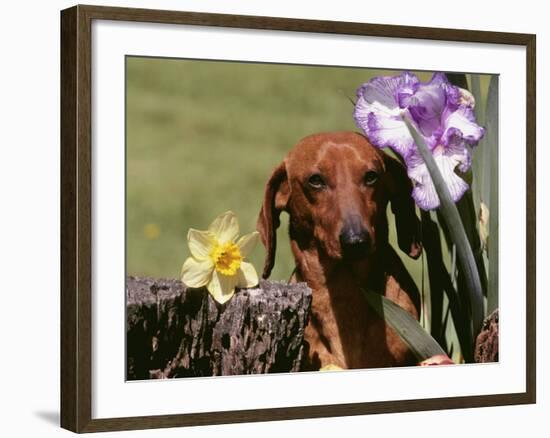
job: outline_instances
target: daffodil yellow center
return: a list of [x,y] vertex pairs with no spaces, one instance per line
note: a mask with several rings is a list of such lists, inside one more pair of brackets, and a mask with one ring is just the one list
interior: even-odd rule
[[235,275],[240,266],[243,259],[238,246],[235,243],[230,242],[223,244],[215,244],[210,253],[210,257],[217,271],[224,275],[231,276]]

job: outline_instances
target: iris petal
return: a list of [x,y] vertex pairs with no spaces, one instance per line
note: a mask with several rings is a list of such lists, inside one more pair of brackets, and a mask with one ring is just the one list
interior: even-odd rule
[[414,94],[408,97],[402,98],[400,103],[402,107],[407,107],[413,119],[424,136],[431,137],[440,126],[447,99],[446,87],[441,85],[448,83],[444,75],[435,73],[430,82],[426,84],[421,84],[416,87]]
[[403,156],[407,156],[414,147],[414,141],[408,130],[406,125],[401,116],[369,104],[362,97],[357,100],[354,116],[357,126],[363,130],[371,143],[379,148],[390,147]]
[[404,121],[406,117],[417,129],[430,149],[448,187],[453,201],[458,201],[470,186],[455,173],[456,168],[463,172],[467,171],[471,165],[472,151],[484,134],[484,129],[477,125],[473,109],[475,103],[470,93],[451,84],[443,73],[435,73],[429,82],[423,84],[413,75],[406,73],[393,77],[377,77],[362,85],[358,91],[354,115],[357,126],[363,130],[372,144],[380,148],[389,147],[402,156],[407,166],[409,175],[415,184],[412,195],[419,207],[427,211],[439,207],[439,198],[425,164]]
[[[439,207],[440,203],[436,190],[426,165],[427,164],[423,163],[415,167],[409,167],[408,172],[409,177],[413,180],[414,185],[412,195],[418,206],[424,210],[431,210]],[[453,201],[457,202],[469,188],[468,184],[457,175],[454,170],[459,163],[454,156],[450,156],[439,154],[434,156],[437,165],[448,188]]]
[[466,172],[470,168],[472,156],[472,147],[465,143],[463,140],[461,131],[455,128],[450,128],[445,135],[447,136],[446,143],[444,150],[444,154],[454,159],[457,161],[460,172]]
[[365,100],[369,104],[377,104],[388,109],[395,109],[399,107],[399,103],[397,97],[399,93],[412,93],[415,85],[419,82],[416,76],[408,72],[405,72],[398,76],[387,76],[375,77],[361,87],[358,92]]
[[[467,143],[471,145],[476,145],[483,136],[485,131],[484,128],[477,125],[472,107],[462,106],[455,111],[450,111],[444,121],[443,126],[445,130],[442,136],[442,144],[447,144],[451,135],[457,136],[458,135]],[[456,137],[454,141],[456,142]]]
[[405,157],[414,150],[414,142],[403,120],[403,111],[399,106],[399,96],[410,96],[419,82],[416,76],[405,71],[402,75],[391,77],[377,77],[362,85],[357,92],[358,98],[355,106],[354,117],[357,126],[364,131],[370,142],[379,148],[390,147],[398,153]]

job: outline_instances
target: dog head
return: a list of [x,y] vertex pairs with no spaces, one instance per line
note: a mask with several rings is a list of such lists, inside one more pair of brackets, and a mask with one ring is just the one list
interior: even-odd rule
[[327,257],[337,260],[343,259],[356,260],[370,256],[387,243],[388,228],[386,214],[387,204],[390,200],[395,217],[400,249],[415,259],[421,254],[419,223],[411,196],[412,186],[402,164],[371,145],[363,135],[349,132],[313,134],[301,140],[289,153],[285,159],[273,172],[266,186],[263,203],[259,217],[257,227],[267,251],[263,274],[264,279],[268,277],[274,265],[276,246],[276,230],[280,224],[279,215],[284,210],[290,215],[290,236],[302,247],[315,244]]

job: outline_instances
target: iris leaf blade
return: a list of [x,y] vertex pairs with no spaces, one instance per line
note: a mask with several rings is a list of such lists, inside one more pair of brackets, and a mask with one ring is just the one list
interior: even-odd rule
[[433,182],[440,201],[440,211],[445,220],[451,238],[457,249],[457,253],[460,267],[464,276],[471,312],[473,329],[472,331],[474,338],[478,334],[481,328],[483,319],[483,298],[482,287],[475,258],[462,222],[456,205],[452,199],[447,186],[441,174],[433,156],[427,145],[410,122],[406,120],[407,126],[427,167],[428,171]]
[[447,355],[441,347],[422,327],[418,321],[404,309],[392,301],[377,293],[362,289],[362,291],[368,303],[374,311],[392,327],[401,338],[409,347],[419,362],[436,355]]
[[[480,204],[482,197],[482,187],[483,163],[482,156],[483,152],[478,146],[472,150],[473,157],[472,162],[472,184],[471,184],[475,209],[476,212],[479,212]],[[482,106],[481,88],[479,75],[475,74],[470,75],[471,90],[476,104],[474,108],[476,119],[480,125],[484,126],[485,115],[482,109],[483,105]]]
[[499,213],[498,194],[498,178],[497,176],[498,168],[498,97],[499,79],[497,75],[492,75],[490,82],[487,103],[486,115],[487,131],[487,135],[485,143],[485,158],[490,164],[490,178],[488,178],[488,199],[486,200],[489,210],[489,226],[488,249],[489,271],[487,303],[487,314],[489,314],[498,307],[498,252],[499,242],[498,217]]

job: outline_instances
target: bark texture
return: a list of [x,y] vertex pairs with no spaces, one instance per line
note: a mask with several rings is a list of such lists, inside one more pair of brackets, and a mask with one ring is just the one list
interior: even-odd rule
[[289,284],[279,282],[261,281],[258,288],[238,291],[228,303],[221,305],[215,302],[205,289],[187,289],[179,280],[145,278],[129,276],[126,283],[127,305],[126,331],[127,335],[127,380],[195,376],[210,376],[299,371],[304,354],[303,337],[311,303],[311,291],[305,283]]
[[476,341],[474,357],[476,363],[498,362],[499,358],[499,311],[497,309],[485,319],[481,331],[477,337]]

